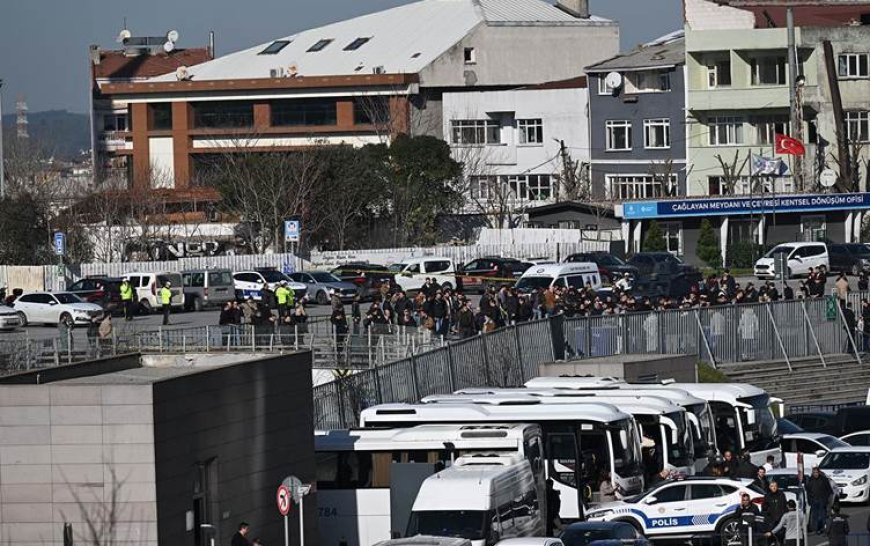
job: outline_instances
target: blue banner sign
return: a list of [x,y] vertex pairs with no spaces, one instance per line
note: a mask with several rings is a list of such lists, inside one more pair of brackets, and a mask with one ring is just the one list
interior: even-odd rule
[[622,217],[626,219],[649,219],[667,217],[677,218],[682,217],[720,215],[744,215],[764,213],[809,212],[860,209],[870,209],[870,193],[848,193],[846,194],[797,194],[774,196],[725,197],[720,198],[626,202],[622,205],[623,209]]

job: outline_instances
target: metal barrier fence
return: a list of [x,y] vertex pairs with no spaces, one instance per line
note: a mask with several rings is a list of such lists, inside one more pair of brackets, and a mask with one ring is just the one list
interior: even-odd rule
[[394,402],[412,402],[433,394],[448,394],[458,389],[479,386],[505,387],[522,385],[525,381],[538,375],[538,365],[556,359],[551,323],[558,322],[558,317],[509,326],[487,334],[481,334],[382,366],[361,371],[314,388],[314,424],[316,429],[336,429],[357,426],[361,410],[375,404]]

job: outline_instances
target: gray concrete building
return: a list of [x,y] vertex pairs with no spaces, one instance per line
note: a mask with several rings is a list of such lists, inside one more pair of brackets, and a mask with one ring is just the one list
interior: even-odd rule
[[[251,537],[260,536],[266,545],[283,542],[283,522],[274,503],[277,488],[283,478],[292,474],[310,484],[314,479],[310,352],[271,357],[197,355],[144,357],[131,355],[0,378],[0,543],[7,545],[63,545],[64,523],[71,525],[75,543],[94,543],[91,533],[100,535],[100,543],[148,545],[165,544],[228,544],[240,521],[251,523]],[[317,543],[314,509],[306,515],[306,540],[311,544]],[[293,516],[291,543],[299,544],[297,516]],[[316,506],[316,497],[311,497],[310,506]]]

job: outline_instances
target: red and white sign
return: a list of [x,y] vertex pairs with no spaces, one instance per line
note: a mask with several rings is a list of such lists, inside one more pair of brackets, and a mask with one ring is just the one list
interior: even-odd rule
[[278,487],[276,498],[279,512],[282,516],[287,516],[290,512],[292,496],[291,498],[290,490],[283,484]]

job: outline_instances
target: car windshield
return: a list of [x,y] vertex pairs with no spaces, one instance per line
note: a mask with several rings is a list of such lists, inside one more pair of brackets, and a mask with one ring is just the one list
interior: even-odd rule
[[289,278],[282,273],[276,270],[269,270],[260,272],[266,282],[270,283],[274,283],[284,281],[289,281]]
[[516,287],[517,290],[526,291],[531,291],[535,289],[547,289],[553,282],[553,277],[523,277],[517,282]]
[[615,533],[610,529],[603,529],[575,528],[569,527],[560,537],[565,546],[586,546],[591,542],[601,540],[615,539]]
[[330,273],[324,272],[312,272],[311,275],[317,282],[322,283],[340,282],[340,279]]
[[831,436],[823,436],[816,438],[816,440],[830,450],[837,448],[844,447],[848,447],[851,445],[839,439]]
[[406,264],[400,263],[396,264],[391,264],[388,268],[390,272],[397,273],[401,272],[406,266]]
[[779,418],[781,419],[777,419],[778,426],[778,430],[780,434],[788,434],[804,432],[802,428],[792,421],[784,418]]
[[454,510],[442,510],[438,511],[413,511],[409,522],[407,536],[426,535],[445,537],[459,537],[471,540],[481,540],[486,538],[486,532],[488,525],[487,511]]
[[870,465],[870,453],[862,452],[831,452],[823,459],[819,466],[822,470],[829,469],[856,470],[867,469]]
[[598,265],[611,266],[619,266],[626,265],[625,262],[614,256],[609,254],[601,254],[597,255],[594,255],[594,260]]
[[53,296],[62,304],[70,304],[79,303],[83,301],[77,296],[71,293],[57,293]]
[[773,257],[779,254],[790,254],[794,248],[790,246],[777,246],[770,250],[764,257]]

